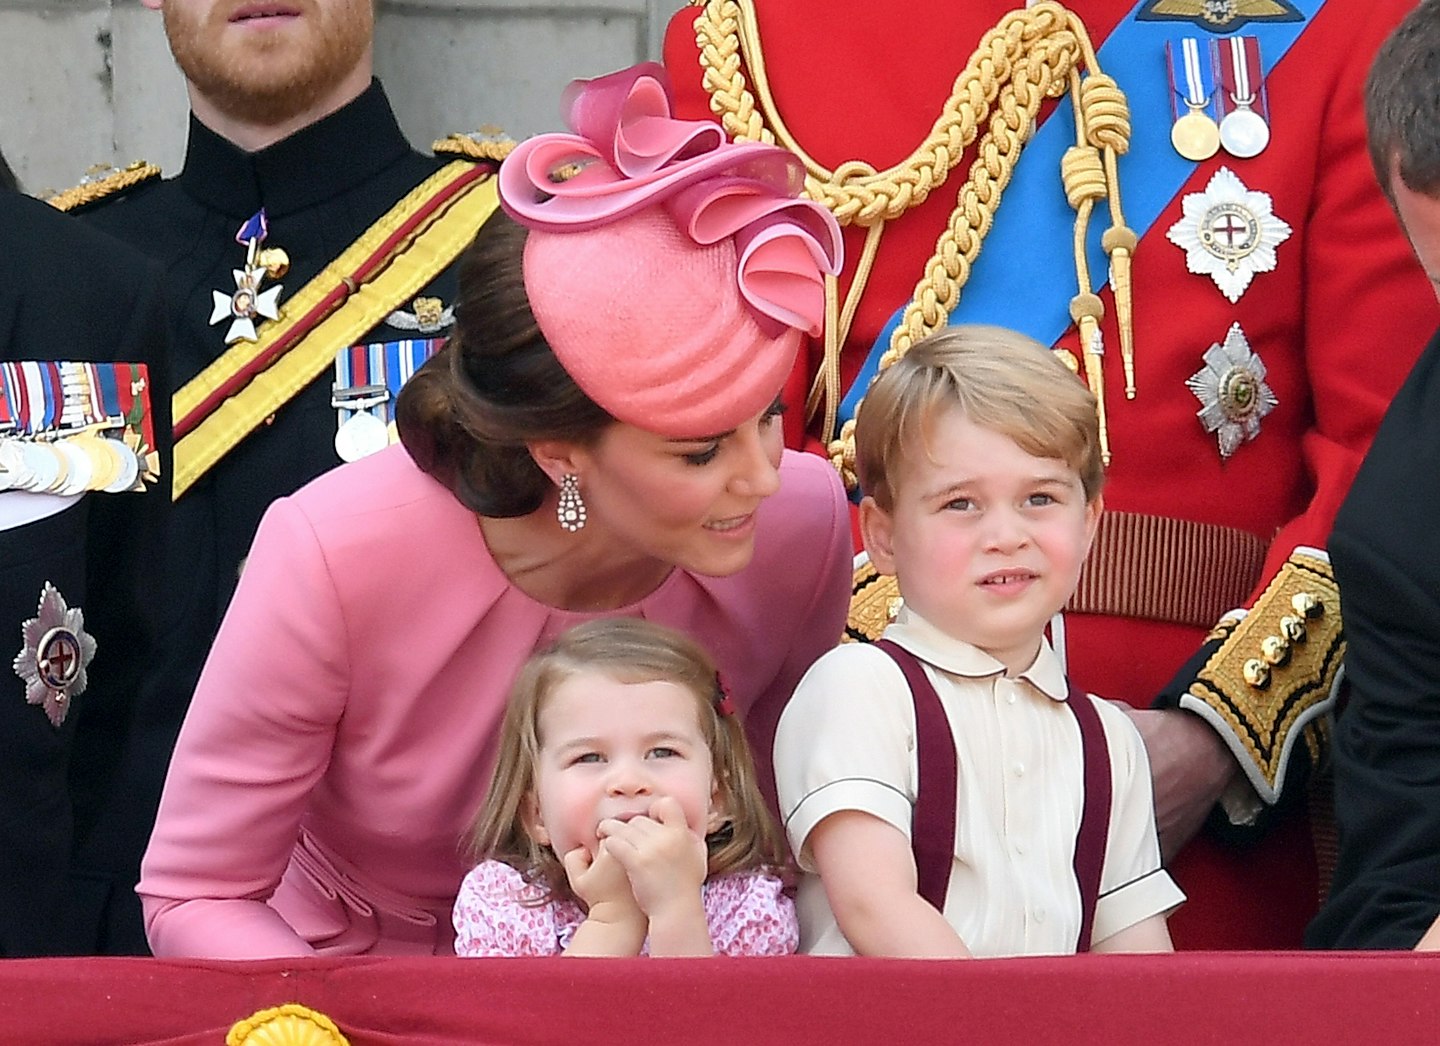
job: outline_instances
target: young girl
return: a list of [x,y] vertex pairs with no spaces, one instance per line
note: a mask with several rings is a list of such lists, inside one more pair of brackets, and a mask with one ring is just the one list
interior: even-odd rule
[[699,646],[678,632],[638,619],[601,619],[573,628],[527,662],[513,688],[502,728],[498,766],[475,830],[474,847],[480,862],[464,879],[454,909],[457,955],[773,955],[794,952],[798,933],[793,907],[774,871],[783,862],[777,834],[759,793],[747,741],[712,661]]

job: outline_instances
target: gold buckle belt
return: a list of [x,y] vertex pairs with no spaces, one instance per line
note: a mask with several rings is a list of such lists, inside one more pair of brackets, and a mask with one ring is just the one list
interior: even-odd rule
[[1107,511],[1103,514],[1075,594],[1065,608],[1067,612],[1126,616],[1210,628],[1225,612],[1244,605],[1260,580],[1268,546],[1262,539],[1242,529],[1145,514]]

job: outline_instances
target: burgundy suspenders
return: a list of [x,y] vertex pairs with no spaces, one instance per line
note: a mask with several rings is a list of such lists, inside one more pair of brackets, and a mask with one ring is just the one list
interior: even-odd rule
[[915,707],[918,776],[916,800],[912,816],[911,840],[917,866],[917,893],[943,914],[946,889],[954,856],[958,773],[956,752],[946,715],[938,695],[926,676],[919,659],[890,640],[881,639],[874,644],[894,659],[906,677]]
[[1084,771],[1084,795],[1082,816],[1075,847],[1074,865],[1082,906],[1081,927],[1076,952],[1089,952],[1096,905],[1098,899],[1112,802],[1112,780],[1108,749],[1099,715],[1089,697],[1071,683],[1067,703],[1076,719],[1081,735]]
[[[896,662],[907,680],[915,708],[918,779],[911,834],[917,870],[917,893],[942,913],[954,851],[958,772],[952,734],[941,700],[924,672],[920,659],[891,640],[881,639],[874,644]],[[1088,696],[1071,685],[1067,703],[1075,716],[1081,735],[1085,790],[1081,821],[1076,840],[1074,866],[1083,908],[1077,952],[1089,951],[1096,903],[1098,898],[1111,805],[1111,777],[1108,750],[1099,716]]]

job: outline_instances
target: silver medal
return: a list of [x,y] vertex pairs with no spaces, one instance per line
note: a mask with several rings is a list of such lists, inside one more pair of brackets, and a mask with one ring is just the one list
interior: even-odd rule
[[362,410],[354,413],[340,425],[335,438],[335,445],[337,453],[343,461],[352,462],[385,448],[390,443],[386,423],[370,412]]
[[107,440],[109,447],[119,459],[119,472],[113,481],[102,489],[108,493],[117,493],[127,491],[134,488],[139,478],[140,465],[135,451],[121,440]]
[[1240,106],[1225,116],[1219,127],[1219,141],[1228,153],[1238,158],[1252,158],[1264,151],[1270,140],[1270,130],[1265,120],[1249,106]]

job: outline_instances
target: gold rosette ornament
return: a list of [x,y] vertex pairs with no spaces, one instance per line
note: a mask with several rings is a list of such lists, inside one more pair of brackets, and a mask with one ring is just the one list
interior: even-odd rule
[[349,1046],[349,1042],[332,1020],[323,1014],[299,1004],[288,1004],[278,1007],[262,1010],[235,1024],[226,1036],[226,1046]]

